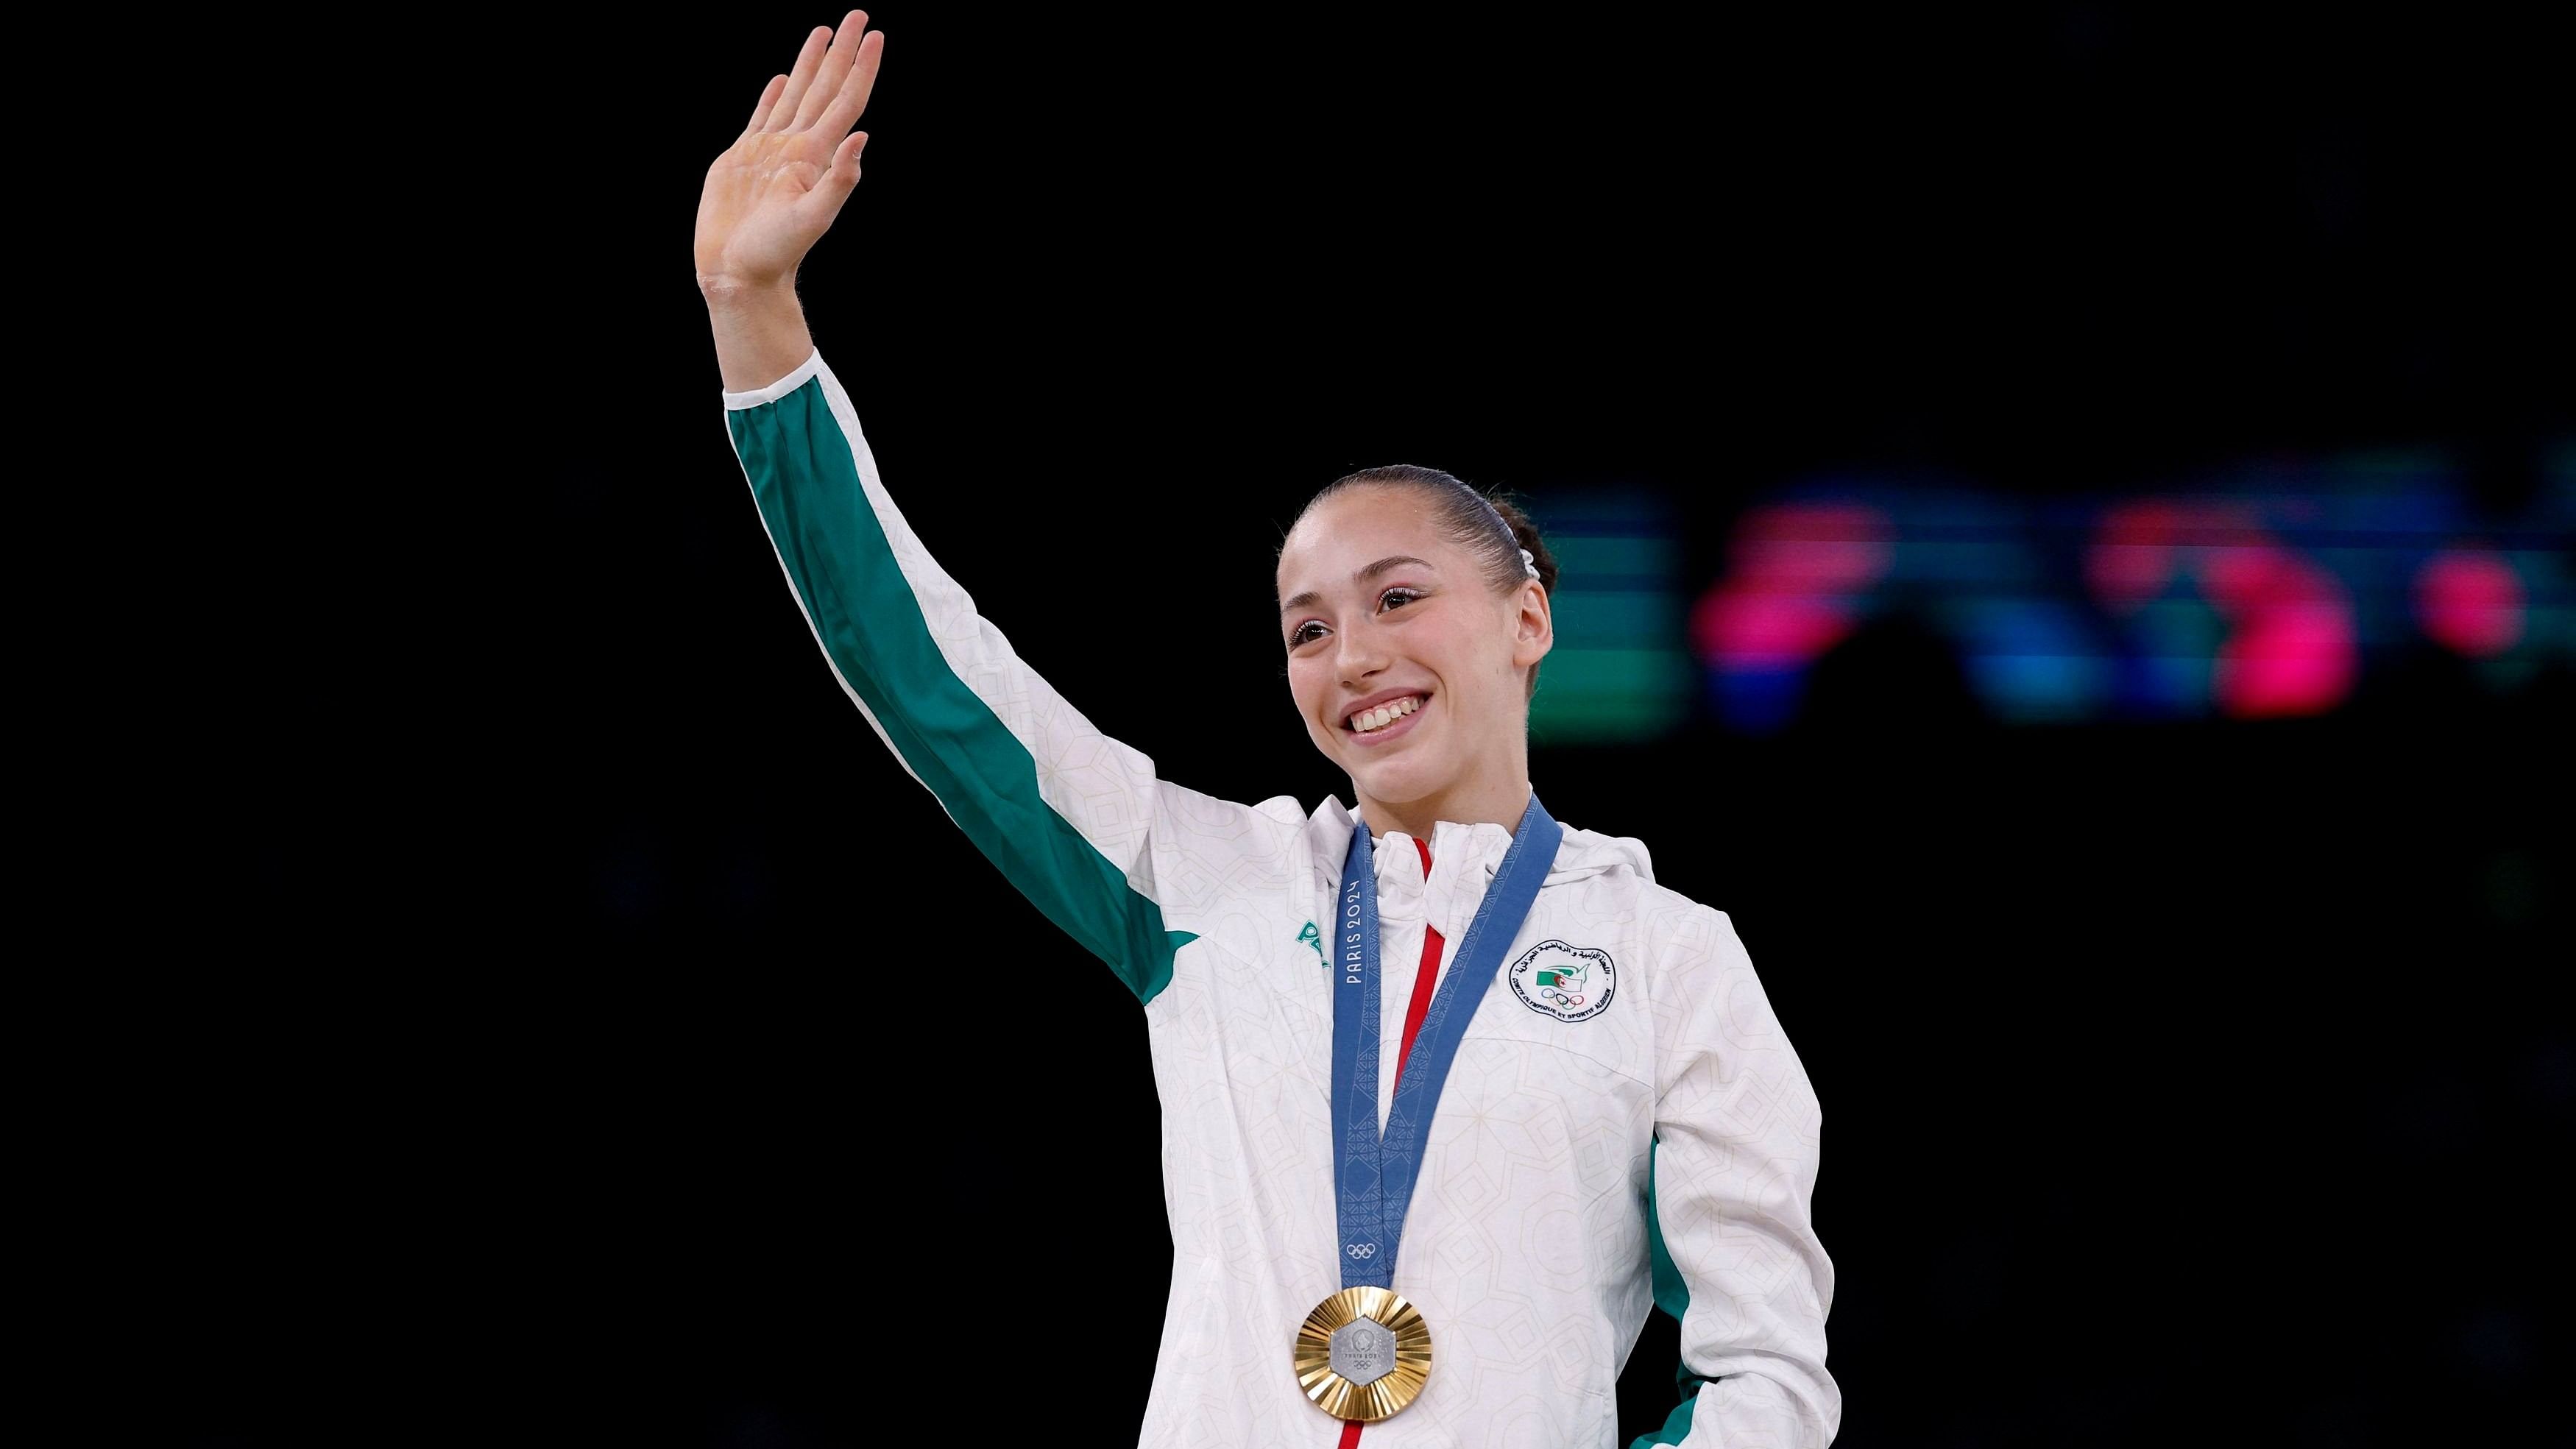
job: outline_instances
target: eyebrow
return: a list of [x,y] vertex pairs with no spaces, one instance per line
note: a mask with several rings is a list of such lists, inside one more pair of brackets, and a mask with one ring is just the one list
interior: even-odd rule
[[[1393,555],[1373,562],[1356,571],[1352,577],[1355,583],[1365,583],[1395,568],[1406,565],[1417,565],[1427,568],[1434,567],[1427,560],[1408,555]],[[1281,605],[1282,614],[1319,603],[1322,597],[1319,592],[1310,590],[1291,597]]]

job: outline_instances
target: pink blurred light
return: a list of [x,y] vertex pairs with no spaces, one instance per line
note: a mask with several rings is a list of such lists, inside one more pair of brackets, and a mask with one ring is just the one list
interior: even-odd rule
[[2214,686],[2221,709],[2239,718],[2289,717],[2319,714],[2331,709],[2349,694],[2357,669],[2357,652],[2348,610],[2332,605],[2297,605],[2264,609],[2223,642],[2216,663]]
[[2117,505],[2106,512],[2085,555],[2085,575],[2096,600],[2115,613],[2131,614],[2163,593],[2192,561],[2196,550],[2267,541],[2259,524],[2241,506],[2221,501],[2150,498]]
[[2182,510],[2165,500],[2147,500],[2114,508],[2104,518],[2085,560],[2087,580],[2098,600],[2116,612],[2131,613],[2162,593],[2178,567],[2174,542],[2184,525]]
[[2220,709],[2241,718],[2304,716],[2326,712],[2347,697],[2358,673],[2359,652],[2351,605],[2342,585],[2331,573],[2293,552],[2268,541],[2211,548],[2201,557],[2199,573],[2212,604],[2236,626],[2218,651],[2213,682]]
[[1693,631],[1702,657],[1737,666],[1776,667],[1799,664],[1816,657],[1850,632],[1853,623],[1849,610],[1829,600],[1801,594],[1766,592],[1740,586],[1731,580],[1706,596],[1694,614]]
[[1790,504],[1755,510],[1740,520],[1731,544],[1736,573],[1764,580],[1791,581],[1816,592],[1845,592],[1863,588],[1883,576],[1891,560],[1894,528],[1878,510],[1851,504]]
[[2491,657],[2504,652],[2520,641],[2527,625],[2521,580],[2505,558],[2488,549],[2468,547],[2446,550],[2427,561],[2415,578],[2415,603],[2418,619],[2425,634],[2456,652],[2473,657]]
[[1692,638],[1701,657],[1730,668],[1776,668],[1803,666],[1848,634],[1856,622],[1855,596],[1883,577],[1892,560],[1893,526],[1878,510],[1851,504],[1788,504],[1755,510],[1741,519],[1731,544],[1733,567],[1702,599],[1692,614]]

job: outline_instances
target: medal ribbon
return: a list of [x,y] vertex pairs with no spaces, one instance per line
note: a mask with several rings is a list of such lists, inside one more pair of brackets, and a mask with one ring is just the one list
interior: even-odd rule
[[1370,1286],[1392,1289],[1392,1271],[1430,1122],[1463,1035],[1553,865],[1563,831],[1533,794],[1503,860],[1436,990],[1398,1081],[1382,1133],[1379,1128],[1380,952],[1372,842],[1365,823],[1355,823],[1338,902],[1334,990],[1332,1127],[1338,1147],[1336,1180],[1343,1288]]

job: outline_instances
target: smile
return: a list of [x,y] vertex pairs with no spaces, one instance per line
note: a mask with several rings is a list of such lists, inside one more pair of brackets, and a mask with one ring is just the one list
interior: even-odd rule
[[1427,702],[1428,695],[1411,694],[1374,704],[1347,717],[1344,728],[1363,736],[1377,733],[1412,715]]

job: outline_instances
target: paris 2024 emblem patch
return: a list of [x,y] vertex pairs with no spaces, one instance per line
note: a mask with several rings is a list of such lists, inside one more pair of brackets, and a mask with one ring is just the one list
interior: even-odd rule
[[1509,976],[1513,990],[1530,1009],[1566,1022],[1583,1022],[1600,1014],[1610,1004],[1615,986],[1615,966],[1609,954],[1597,949],[1573,946],[1557,939],[1541,942],[1512,965]]

